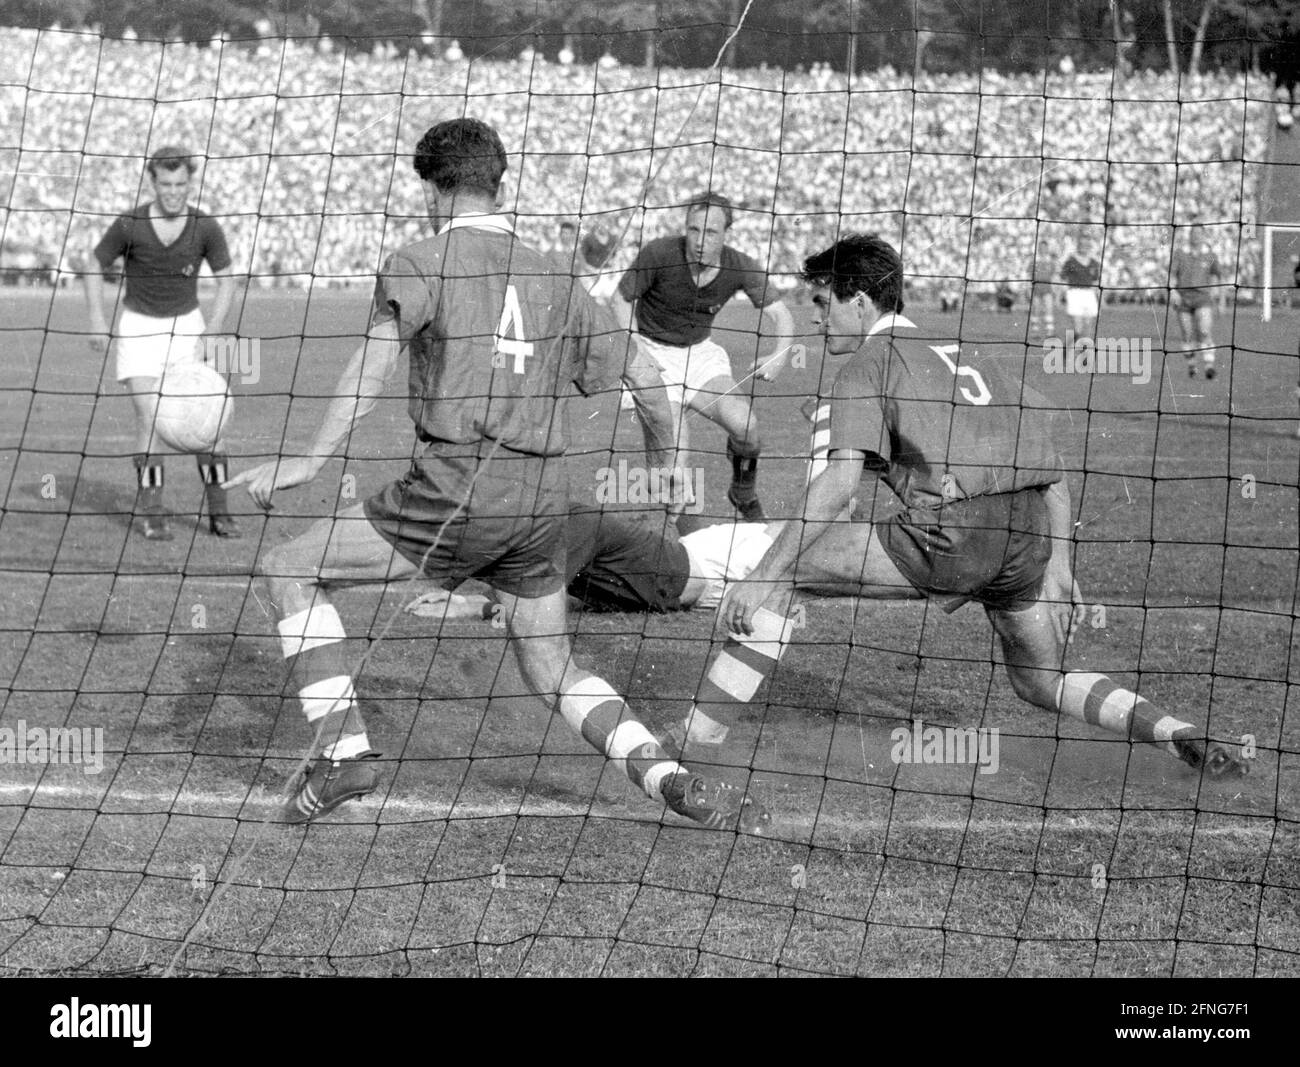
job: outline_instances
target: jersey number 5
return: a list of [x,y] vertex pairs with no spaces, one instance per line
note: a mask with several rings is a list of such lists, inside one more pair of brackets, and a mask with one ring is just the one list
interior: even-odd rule
[[964,386],[959,387],[959,391],[964,399],[973,405],[980,406],[988,405],[991,399],[991,393],[982,376],[975,368],[967,366],[958,366],[952,357],[959,353],[959,344],[951,344],[940,346],[930,346],[943,360],[949,369],[957,378],[968,377],[974,388],[974,392]]
[[506,356],[513,356],[513,372],[519,374],[525,373],[525,360],[534,354],[534,344],[524,339],[524,320],[516,288],[512,285],[507,285],[502,315],[495,338],[493,361],[493,367],[506,367]]

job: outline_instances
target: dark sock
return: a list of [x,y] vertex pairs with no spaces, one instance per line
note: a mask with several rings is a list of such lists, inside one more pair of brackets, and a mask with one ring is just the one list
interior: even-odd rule
[[728,439],[727,450],[732,465],[733,475],[733,486],[739,489],[753,489],[757,480],[757,468],[760,451],[758,447],[739,444],[733,439]]

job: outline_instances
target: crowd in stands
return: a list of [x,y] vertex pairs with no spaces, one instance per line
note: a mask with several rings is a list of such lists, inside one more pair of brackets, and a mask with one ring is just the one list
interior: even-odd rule
[[1238,265],[1238,284],[1251,285],[1258,254],[1249,225],[1256,194],[1250,161],[1265,158],[1271,86],[1257,75],[1213,73],[1194,79],[1151,73],[933,74],[921,81],[887,70],[847,77],[826,67],[795,73],[772,69],[712,72],[548,62],[538,54],[469,63],[379,47],[371,53],[345,49],[327,39],[195,44],[104,39],[91,33],[0,29],[0,223],[5,257],[43,255],[62,273],[76,272],[115,213],[148,197],[142,158],[160,144],[186,144],[202,159],[199,206],[223,220],[239,267],[260,283],[365,284],[390,250],[423,232],[423,203],[409,156],[422,130],[442,118],[468,113],[496,124],[512,154],[506,208],[516,213],[521,234],[546,247],[558,246],[560,219],[601,217],[621,237],[609,268],[628,263],[639,242],[681,225],[674,205],[710,186],[741,204],[731,243],[765,259],[784,284],[792,285],[803,257],[842,227],[875,230],[900,243],[911,276],[938,291],[953,284],[1028,289],[1040,240],[1061,256],[1087,230],[1102,249],[1103,287],[1118,296],[1166,287],[1173,225],[1207,225],[1219,262]]

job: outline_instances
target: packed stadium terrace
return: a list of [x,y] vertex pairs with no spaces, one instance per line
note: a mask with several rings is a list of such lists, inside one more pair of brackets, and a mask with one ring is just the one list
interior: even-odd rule
[[711,185],[743,204],[732,243],[763,256],[790,284],[805,254],[843,227],[877,230],[901,242],[911,275],[936,288],[1028,281],[1040,240],[1055,262],[1084,228],[1105,239],[1103,285],[1116,297],[1166,285],[1171,224],[1207,223],[1221,263],[1237,264],[1239,285],[1251,286],[1258,269],[1242,230],[1256,197],[1249,160],[1265,155],[1270,85],[1261,76],[1211,74],[1179,84],[1166,74],[1139,73],[1119,82],[1110,73],[926,75],[922,83],[888,70],[846,77],[825,67],[797,73],[768,69],[714,72],[550,64],[540,58],[452,63],[378,45],[372,53],[344,51],[328,40],[187,44],[102,39],[87,32],[0,30],[0,127],[5,133],[1,204],[5,261],[38,255],[62,272],[75,271],[112,214],[146,197],[141,158],[163,144],[182,143],[203,157],[200,207],[224,219],[239,265],[261,283],[364,283],[388,251],[420,232],[422,199],[408,159],[425,127],[450,115],[472,113],[497,125],[512,152],[508,206],[518,214],[521,233],[546,247],[555,243],[559,217],[604,215],[625,233],[614,266],[627,262],[638,241],[680,224],[669,206]]

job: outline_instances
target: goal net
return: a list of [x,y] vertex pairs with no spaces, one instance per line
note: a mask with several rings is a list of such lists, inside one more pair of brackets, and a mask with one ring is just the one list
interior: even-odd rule
[[[1,316],[0,966],[15,974],[474,974],[1265,975],[1297,973],[1297,605],[1296,312],[1260,316],[1261,246],[1252,226],[1274,110],[1258,75],[1094,71],[968,72],[738,64],[726,49],[713,66],[641,65],[630,30],[545,38],[339,40],[310,34],[185,43],[74,30],[0,28]],[[707,311],[763,433],[759,488],[769,518],[800,521],[815,419],[847,357],[825,353],[800,271],[804,258],[852,231],[878,232],[902,253],[907,314],[934,344],[978,353],[1023,378],[1050,411],[1070,493],[1077,624],[1064,664],[1077,677],[1104,676],[1250,763],[1246,779],[1213,781],[1143,739],[1042,709],[1019,699],[980,605],[810,597],[794,610],[790,645],[702,766],[761,800],[773,817],[767,836],[704,829],[652,802],[523,685],[497,611],[467,620],[407,609],[434,584],[418,581],[332,591],[381,780],[376,791],[303,828],[279,822],[287,782],[312,747],[257,560],[404,474],[415,452],[404,371],[311,484],[278,493],[269,514],[232,492],[242,540],[208,533],[204,483],[187,455],[164,458],[173,541],[140,536],[135,409],[116,379],[115,350],[92,347],[84,286],[96,244],[123,210],[155,198],[144,161],[162,145],[180,145],[199,160],[190,200],[221,223],[240,285],[210,356],[232,383],[229,473],[305,452],[369,320],[376,275],[390,254],[432,232],[411,153],[428,126],[466,114],[493,124],[510,154],[502,205],[523,241],[569,265],[585,243],[606,293],[651,239],[682,233],[684,204],[710,188],[736,204],[727,243],[757,260],[796,321],[795,359],[769,384],[751,373],[777,342],[770,318],[744,298]],[[657,735],[682,718],[727,641],[711,610],[572,613],[575,650]],[[569,475],[574,502],[651,522],[641,424],[613,391],[574,401]],[[697,414],[688,418],[698,524],[734,522],[725,432]],[[1062,266],[1089,246],[1099,270],[1092,360],[1083,360]],[[1175,252],[1186,233],[1199,251],[1211,335],[1182,337]],[[884,522],[893,495],[864,479],[856,520]],[[105,314],[121,313],[120,261],[103,286]],[[199,297],[210,314],[220,285],[204,268]],[[700,20],[720,49],[737,22]]]

